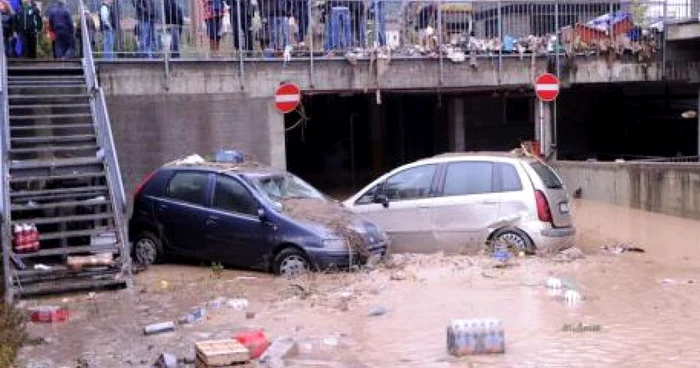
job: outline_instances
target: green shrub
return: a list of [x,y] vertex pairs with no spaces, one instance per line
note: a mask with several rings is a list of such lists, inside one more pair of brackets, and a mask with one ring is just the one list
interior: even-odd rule
[[29,340],[25,330],[26,316],[22,311],[0,302],[0,367],[11,367],[14,361],[19,348]]

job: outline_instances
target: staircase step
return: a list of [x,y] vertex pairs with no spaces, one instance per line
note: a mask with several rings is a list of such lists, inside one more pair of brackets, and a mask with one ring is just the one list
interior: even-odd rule
[[[92,276],[82,276],[82,272],[79,277],[71,273],[63,277],[69,276],[71,279],[62,279],[59,283],[55,282],[56,277],[52,277],[51,281],[44,283],[37,283],[29,284],[25,283],[16,289],[16,295],[20,297],[41,295],[59,293],[83,291],[112,287],[126,287],[126,281],[115,277],[120,271],[115,269],[109,273],[106,271],[98,271],[92,272]],[[99,276],[102,279],[95,279]]]
[[107,189],[99,191],[83,192],[66,193],[62,194],[44,195],[34,196],[28,197],[24,197],[20,200],[16,200],[11,203],[25,202],[29,200],[36,201],[42,201],[69,200],[81,200],[93,198],[100,196],[104,196],[108,195]]
[[47,249],[29,253],[16,254],[23,259],[62,255],[67,255],[91,252],[100,253],[112,252],[114,254],[118,253],[118,243],[111,244],[83,246],[78,246]]
[[13,144],[17,143],[22,144],[22,143],[29,144],[41,144],[67,142],[80,142],[91,141],[96,139],[96,135],[92,134],[87,134],[83,135],[56,136],[34,137],[14,137],[10,139],[11,143]]
[[81,99],[85,98],[86,99],[90,97],[90,95],[86,93],[84,94],[77,94],[43,95],[8,95],[9,101],[16,100],[35,100],[40,99],[38,100],[59,99],[76,99],[81,98]]
[[93,116],[89,113],[72,113],[70,114],[32,114],[28,115],[20,114],[10,115],[10,121],[19,120],[30,120],[49,119],[78,118],[90,118]]
[[107,175],[103,170],[102,172],[88,173],[71,174],[59,175],[51,175],[33,176],[21,177],[11,176],[10,181],[12,183],[18,182],[39,181],[66,180],[78,179],[99,178],[103,178]]
[[9,151],[12,154],[41,153],[42,152],[59,152],[82,151],[96,151],[100,148],[96,145],[79,145],[75,146],[53,146],[43,147],[21,148],[14,148]]
[[10,192],[10,197],[13,198],[32,197],[37,196],[56,195],[78,193],[89,193],[103,191],[105,191],[109,188],[106,186],[86,186],[82,187],[64,188],[57,189],[18,191]]
[[82,88],[86,89],[87,85],[84,83],[80,84],[80,83],[65,84],[47,83],[38,84],[16,83],[8,83],[8,88],[12,90],[15,89],[40,89],[57,88],[55,89],[62,88]]
[[[116,229],[108,227],[102,228],[96,228],[83,230],[65,231],[61,232],[45,233],[40,233],[40,241],[59,239],[73,238],[87,236],[97,235],[102,234],[108,232],[112,232],[117,233]],[[91,247],[90,245],[85,247]]]
[[112,212],[104,212],[104,213],[85,215],[64,216],[54,217],[50,217],[34,218],[18,220],[13,222],[13,225],[17,224],[21,224],[28,223],[36,225],[53,224],[63,223],[80,222],[92,221],[107,220],[113,219],[114,215]]
[[101,164],[102,160],[96,157],[94,158],[76,158],[37,160],[25,160],[21,161],[17,160],[10,162],[10,169],[27,169],[31,168],[60,167],[65,167],[87,165]]
[[58,75],[47,75],[43,76],[23,75],[8,75],[8,82],[21,81],[38,81],[36,82],[45,81],[53,81],[74,80],[84,80],[84,76]]
[[53,129],[51,130],[60,129],[83,129],[94,128],[94,124],[57,124],[55,125],[34,125],[12,126],[10,128],[11,131],[26,131],[46,129]]
[[80,206],[84,207],[105,205],[109,205],[111,202],[107,199],[100,199],[96,200],[76,201],[71,201],[48,203],[29,205],[24,205],[12,204],[11,209],[13,211],[24,211],[42,209],[56,208],[67,207],[76,207]]
[[55,104],[36,104],[20,105],[12,104],[8,106],[10,110],[35,109],[43,109],[76,108],[81,108],[90,109],[90,103],[57,103]]

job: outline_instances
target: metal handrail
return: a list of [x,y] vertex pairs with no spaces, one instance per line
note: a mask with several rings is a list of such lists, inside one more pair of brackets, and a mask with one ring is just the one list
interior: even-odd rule
[[90,37],[87,27],[86,8],[82,0],[80,4],[81,14],[81,27],[83,62],[87,84],[90,96],[90,107],[101,151],[104,157],[107,170],[107,181],[110,189],[109,193],[111,201],[115,207],[115,225],[119,234],[121,246],[120,252],[122,276],[126,277],[126,287],[132,287],[132,278],[129,243],[125,220],[127,210],[125,193],[112,131],[103,90],[99,86],[92,49]]
[[[100,146],[107,161],[107,167],[109,174],[108,179],[116,190],[116,201],[121,214],[126,214],[126,199],[125,192],[112,132],[108,115],[103,91],[99,85],[92,49],[90,37],[87,26],[86,13],[87,9],[82,0],[80,1],[81,12],[81,32],[82,40],[83,64],[86,76],[86,80],[90,95],[90,102],[93,113],[93,118],[99,133]],[[116,178],[116,182],[113,182],[113,178]]]
[[9,191],[9,155],[10,143],[8,88],[7,74],[8,62],[6,55],[3,32],[2,27],[0,27],[0,76],[1,80],[0,91],[0,103],[2,103],[2,129],[0,129],[0,170],[2,173],[2,180],[0,180],[0,191],[1,193],[0,208],[2,215],[2,262],[4,276],[5,298],[6,303],[11,303],[13,299],[12,282],[12,273],[10,270],[10,255],[12,250],[11,241],[11,209]]

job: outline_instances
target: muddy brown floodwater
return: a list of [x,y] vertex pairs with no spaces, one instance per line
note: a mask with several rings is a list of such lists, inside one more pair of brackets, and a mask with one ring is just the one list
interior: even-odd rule
[[[62,324],[28,326],[32,336],[46,338],[44,344],[22,348],[18,367],[75,367],[77,361],[87,361],[90,367],[150,367],[162,351],[181,357],[192,355],[194,341],[229,337],[240,328],[264,328],[269,337],[292,336],[300,343],[300,356],[287,360],[287,367],[696,367],[700,365],[700,222],[591,202],[577,201],[573,208],[579,232],[579,245],[587,257],[565,262],[557,258],[518,258],[510,268],[493,268],[493,261],[484,256],[401,256],[403,266],[353,274],[315,275],[298,281],[308,294],[301,295],[288,281],[262,273],[224,270],[218,277],[208,266],[160,265],[138,275],[134,291],[99,292],[92,298],[86,294],[25,301],[26,305],[64,304],[71,310],[71,321]],[[455,358],[447,355],[445,331],[450,318],[501,318],[504,322],[508,350],[502,355]],[[186,312],[219,296],[247,298],[256,318],[246,320],[243,312],[224,307],[218,309],[208,308],[208,317],[202,324],[177,326],[176,332],[144,337],[143,325],[176,319]],[[574,281],[583,291],[584,300],[571,306],[542,285],[550,274]],[[618,243],[645,248],[647,253],[610,253],[599,247]],[[574,332],[561,330],[565,324],[601,325],[601,331]],[[370,310],[379,306],[388,309],[385,315],[368,316]]]

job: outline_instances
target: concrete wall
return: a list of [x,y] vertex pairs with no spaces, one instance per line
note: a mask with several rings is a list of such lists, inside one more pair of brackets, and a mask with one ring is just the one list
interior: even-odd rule
[[[165,163],[190,154],[211,155],[219,148],[238,148],[255,156],[262,161],[268,163],[272,162],[270,123],[270,119],[264,118],[268,114],[279,114],[270,109],[268,99],[248,98],[238,95],[228,94],[170,95],[156,95],[108,96],[107,103],[126,190],[130,195],[134,188],[147,173]],[[279,149],[284,151],[284,139]]]
[[687,218],[700,219],[700,168],[699,164],[651,163],[626,163],[574,162],[560,161],[553,164],[564,181],[570,194],[581,187],[582,192],[582,198],[672,215]]

